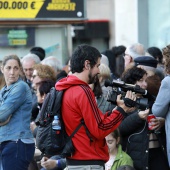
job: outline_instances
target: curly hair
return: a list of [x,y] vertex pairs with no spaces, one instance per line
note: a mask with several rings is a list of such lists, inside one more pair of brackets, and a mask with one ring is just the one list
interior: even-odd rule
[[134,84],[138,81],[146,74],[147,74],[147,72],[141,68],[139,68],[135,66],[133,67],[128,69],[124,71],[122,75],[121,80],[125,82],[125,83]]
[[170,45],[168,45],[162,49],[163,57],[163,61],[165,70],[169,75],[170,73]]
[[43,80],[48,80],[49,79],[55,81],[56,81],[56,79],[55,72],[53,68],[47,65],[39,64],[37,64],[33,66],[33,69],[37,71],[37,75]]
[[71,69],[72,73],[76,73],[75,72],[81,73],[83,71],[84,67],[84,62],[87,60],[89,60],[91,68],[93,68],[97,62],[100,57],[101,59],[101,55],[99,51],[94,47],[90,46],[86,44],[82,44],[82,45],[77,46],[72,55],[71,60]]

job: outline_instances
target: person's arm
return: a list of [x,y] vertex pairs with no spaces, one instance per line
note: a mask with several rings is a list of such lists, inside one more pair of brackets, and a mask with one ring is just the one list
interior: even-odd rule
[[36,138],[36,136],[38,128],[35,123],[36,122],[31,122],[30,124],[30,128],[34,137]]
[[46,169],[50,169],[59,168],[64,169],[66,166],[66,159],[62,158],[63,159],[55,159],[55,156],[54,156],[50,158],[44,157],[43,158],[41,161],[41,166]]
[[58,159],[57,162],[57,167],[61,169],[64,169],[66,166],[66,159],[64,158],[60,159]]
[[66,159],[65,158],[61,158],[61,156],[57,155],[53,156],[49,159],[57,160],[56,163],[57,163],[57,167],[61,169],[64,169],[66,166]]
[[19,82],[20,83],[16,83],[9,92],[5,92],[9,94],[7,96],[6,98],[2,104],[1,103],[0,110],[0,123],[3,123],[7,121],[8,122],[9,117],[11,117],[14,112],[20,107],[25,100],[26,90],[26,86]]
[[156,100],[152,107],[152,113],[157,117],[161,117],[166,118],[166,114],[167,114],[170,107],[170,78],[169,76],[167,77],[163,80],[162,81],[161,86],[159,90],[159,92],[156,98]]
[[[111,132],[115,130],[120,124],[124,117],[123,115],[124,109],[127,107],[122,107],[124,108],[119,107],[112,111],[112,113],[108,116],[107,117],[103,115],[103,113],[99,110],[93,93],[89,88],[85,87],[84,86],[85,89],[84,90],[78,89],[80,90],[79,94],[73,94],[73,100],[75,100],[76,108],[80,110],[80,114],[82,114],[82,116],[87,127],[90,132],[95,138],[102,139]],[[118,102],[121,103],[123,106],[123,101],[119,102],[121,101]]]
[[135,112],[130,114],[126,117],[124,119],[121,123],[119,127],[120,133],[123,136],[127,136],[135,132],[136,130],[137,129],[141,127],[141,125],[143,125],[145,121],[144,120],[140,118],[139,113],[137,110]]

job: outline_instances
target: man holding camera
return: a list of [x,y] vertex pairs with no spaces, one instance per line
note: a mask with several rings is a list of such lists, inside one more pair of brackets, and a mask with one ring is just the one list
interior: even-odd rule
[[[67,169],[70,170],[74,169],[83,170],[93,169],[94,170],[103,170],[105,162],[107,162],[109,158],[108,149],[105,140],[105,136],[106,136],[117,128],[123,119],[125,112],[131,109],[125,105],[123,100],[121,100],[121,95],[117,95],[117,104],[118,106],[109,113],[104,114],[98,109],[94,94],[88,84],[92,84],[100,72],[99,69],[101,56],[100,52],[95,48],[88,45],[79,45],[75,50],[72,55],[71,62],[71,70],[73,74],[67,77],[62,79],[56,83],[56,90],[65,90],[63,97],[62,106],[62,115],[66,130],[67,134],[70,136],[83,118],[85,125],[88,129],[89,135],[87,135],[87,129],[83,126],[79,129],[72,139],[73,144],[75,148],[75,151],[72,156],[67,158]],[[134,100],[135,98],[131,91],[128,91],[125,97]]]

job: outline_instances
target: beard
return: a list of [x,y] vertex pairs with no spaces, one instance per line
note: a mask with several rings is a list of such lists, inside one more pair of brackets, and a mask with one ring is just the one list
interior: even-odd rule
[[91,71],[88,76],[89,77],[89,81],[88,84],[92,84],[95,83],[97,78],[98,74],[97,74],[93,76],[91,73]]

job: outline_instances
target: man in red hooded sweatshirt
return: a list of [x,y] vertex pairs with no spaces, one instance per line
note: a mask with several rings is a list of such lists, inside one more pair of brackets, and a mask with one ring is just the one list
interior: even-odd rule
[[[117,100],[117,107],[111,111],[111,114],[104,114],[98,109],[94,94],[88,84],[92,84],[100,72],[99,70],[101,55],[99,51],[95,48],[84,44],[77,47],[73,53],[71,59],[71,70],[73,74],[67,77],[62,79],[56,83],[56,90],[65,90],[63,97],[62,106],[62,115],[66,130],[67,134],[70,136],[79,124],[82,119],[84,120],[85,124],[89,131],[92,141],[91,141],[86,133],[86,130],[84,126],[81,127],[73,137],[72,139],[75,149],[75,151],[71,157],[67,158],[67,169],[70,170],[74,169],[81,170],[103,170],[105,162],[107,162],[109,158],[108,150],[107,145],[105,141],[105,136],[106,136],[117,128],[121,122],[123,118],[123,114],[131,109],[125,105],[119,94]],[[132,92],[129,91],[126,93],[126,97],[134,100]]]

